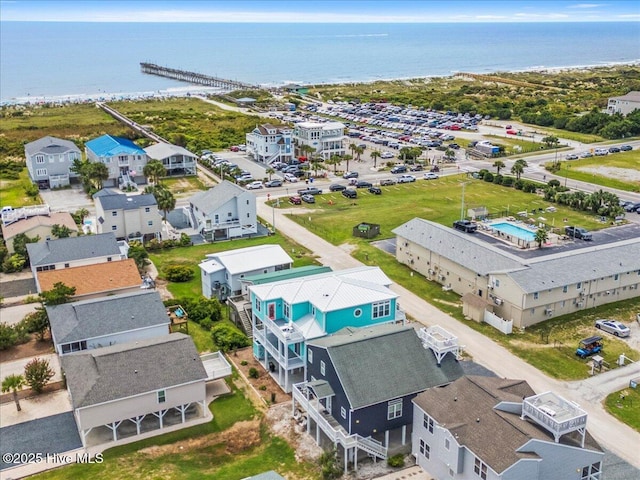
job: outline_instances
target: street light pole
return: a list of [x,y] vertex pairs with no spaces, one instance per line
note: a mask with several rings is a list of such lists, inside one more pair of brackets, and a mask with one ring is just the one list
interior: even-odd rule
[[567,181],[568,175],[569,165],[568,162],[566,165],[565,178],[564,186],[566,189],[567,185]]

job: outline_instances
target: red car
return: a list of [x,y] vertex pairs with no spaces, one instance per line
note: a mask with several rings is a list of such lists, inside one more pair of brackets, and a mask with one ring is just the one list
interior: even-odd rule
[[461,130],[461,127],[459,125],[455,124],[450,127],[451,130]]
[[302,201],[300,197],[298,196],[293,196],[289,197],[289,202],[295,205],[301,205]]
[[518,133],[517,131],[513,129],[510,129],[505,132],[508,134],[513,135],[517,135]]
[[231,148],[230,146],[230,151],[234,152],[238,152],[239,151],[239,147],[237,146],[232,146]]

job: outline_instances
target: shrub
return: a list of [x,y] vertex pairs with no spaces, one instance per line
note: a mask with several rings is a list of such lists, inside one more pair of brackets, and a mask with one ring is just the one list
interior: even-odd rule
[[5,323],[0,323],[0,350],[5,350],[13,346],[17,343],[17,335],[13,327]]
[[485,182],[492,183],[494,179],[494,175],[490,172],[486,172],[483,177],[483,179]]
[[523,191],[527,193],[535,193],[537,189],[537,185],[535,183],[531,182],[525,182],[523,186]]
[[33,391],[37,393],[42,393],[44,387],[51,379],[54,375],[54,371],[50,367],[48,360],[35,358],[25,365],[24,370],[26,383],[30,386]]
[[202,328],[208,331],[211,330],[213,323],[211,319],[207,317],[208,318],[203,318],[199,323]]
[[553,187],[559,187],[560,185],[560,181],[556,179],[551,179],[547,184],[548,186]]
[[32,183],[31,183],[24,185],[24,189],[27,196],[32,198],[36,198],[39,194],[39,190],[38,186]]
[[183,233],[182,232],[179,242],[180,246],[190,246],[192,243],[191,239],[187,234]]
[[174,282],[186,282],[190,280],[194,277],[194,272],[192,267],[187,265],[170,265],[165,268],[165,276],[167,280]]
[[387,459],[387,464],[391,467],[397,468],[405,466],[404,465],[404,455],[402,454],[397,454],[393,456],[392,456]]
[[259,374],[258,370],[255,367],[251,367],[248,372],[248,373],[249,378],[255,379],[259,378]]
[[249,363],[245,360],[244,360],[239,363],[243,366],[249,365],[247,364]]
[[506,187],[512,187],[514,183],[515,180],[514,177],[506,176],[502,178],[502,185]]
[[514,185],[515,189],[519,190],[523,190],[524,184],[524,180],[520,179],[517,179],[514,183]]
[[22,271],[26,263],[26,258],[19,254],[15,253],[10,256],[6,258],[2,264],[2,272],[9,273],[18,272]]
[[225,323],[217,324],[212,328],[212,338],[215,344],[224,352],[232,350],[236,348],[240,348],[248,346],[250,343],[247,337],[240,330],[233,326]]
[[479,179],[483,179],[485,174],[490,172],[486,169],[482,169],[478,172],[478,177]]
[[501,185],[503,182],[503,176],[500,174],[498,174],[494,176],[493,183],[499,185]]

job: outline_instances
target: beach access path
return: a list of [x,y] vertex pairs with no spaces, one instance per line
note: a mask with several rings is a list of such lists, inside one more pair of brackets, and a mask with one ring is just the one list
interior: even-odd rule
[[[493,371],[499,376],[526,380],[537,393],[552,391],[570,400],[577,402],[588,414],[588,430],[602,446],[614,453],[640,470],[640,457],[637,452],[640,441],[640,434],[604,411],[601,401],[606,394],[628,385],[629,380],[640,376],[640,362],[599,375],[602,379],[571,382],[552,379],[493,341],[446,314],[400,285],[395,284],[390,288],[398,294],[401,308],[419,322],[417,326],[438,324],[456,336],[466,352],[473,356],[474,361]],[[285,216],[284,212],[266,205],[264,196],[257,199],[257,214],[264,219],[275,219],[275,230],[298,242],[318,256],[318,261],[338,271],[364,265],[349,254],[349,249],[335,246],[307,230]]]

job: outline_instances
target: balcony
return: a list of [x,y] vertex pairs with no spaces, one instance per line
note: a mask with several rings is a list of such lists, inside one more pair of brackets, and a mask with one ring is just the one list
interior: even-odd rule
[[268,320],[269,324],[257,324],[253,330],[253,336],[265,349],[269,356],[281,366],[287,370],[299,368],[303,368],[305,364],[304,359],[289,348],[289,346],[305,341],[303,335],[292,325],[283,320],[273,321]]

